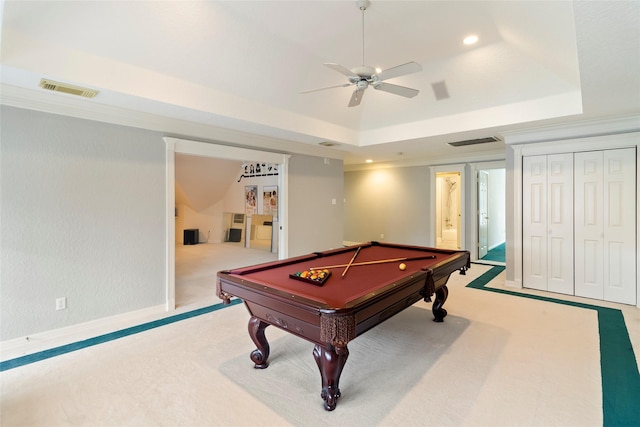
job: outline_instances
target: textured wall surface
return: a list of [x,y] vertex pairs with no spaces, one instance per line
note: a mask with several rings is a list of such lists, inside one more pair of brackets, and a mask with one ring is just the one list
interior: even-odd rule
[[[4,340],[163,304],[165,300],[166,273],[165,236],[165,145],[159,133],[8,107],[2,107],[0,143],[1,167],[1,265],[0,286],[1,296],[0,339]],[[67,310],[56,311],[55,299],[67,297]]]
[[416,166],[347,172],[345,176],[345,240],[357,242],[375,240],[382,240],[394,243],[425,245],[429,242],[432,227],[430,223],[432,216],[429,211],[429,169],[425,166]]
[[343,236],[344,195],[343,190],[343,162],[339,160],[299,155],[293,155],[289,162],[289,191],[288,222],[289,232],[288,236],[289,256],[295,256],[342,246]]

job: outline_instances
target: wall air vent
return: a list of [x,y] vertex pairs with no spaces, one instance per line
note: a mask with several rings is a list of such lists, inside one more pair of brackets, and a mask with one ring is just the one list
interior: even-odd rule
[[466,146],[471,145],[482,144],[500,141],[500,139],[496,137],[487,137],[483,138],[453,142],[447,143],[450,145],[454,147]]
[[65,93],[84,97],[91,98],[95,97],[98,93],[98,91],[87,88],[80,87],[65,83],[62,83],[42,78],[40,81],[40,85],[43,89]]

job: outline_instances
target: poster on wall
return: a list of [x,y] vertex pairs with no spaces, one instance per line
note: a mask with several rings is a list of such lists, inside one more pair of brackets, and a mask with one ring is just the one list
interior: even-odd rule
[[254,185],[250,186],[245,186],[245,213],[248,215],[252,215],[257,213],[257,197],[258,187]]
[[264,215],[272,215],[274,221],[278,221],[278,201],[277,186],[263,186],[263,211]]

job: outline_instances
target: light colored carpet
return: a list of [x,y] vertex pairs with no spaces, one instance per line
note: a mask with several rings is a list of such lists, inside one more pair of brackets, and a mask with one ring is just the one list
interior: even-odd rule
[[193,245],[176,245],[176,308],[180,309],[198,307],[215,304],[220,302],[215,293],[215,287],[216,273],[220,270],[257,264],[278,260],[278,255],[262,248],[246,248],[238,243],[227,242],[229,243],[212,243]]
[[[324,411],[320,394],[320,376],[312,355],[313,344],[271,327],[266,330],[271,345],[270,368],[255,370],[248,354],[255,348],[247,333],[248,312],[241,304],[0,373],[2,426],[282,426],[344,426],[599,426],[603,423],[597,318],[594,311],[466,288],[466,284],[491,267],[474,265],[467,276],[452,275],[447,308],[449,315],[442,324],[433,323],[429,305],[420,302],[349,343],[350,355],[341,378],[342,396],[334,412]],[[499,284],[504,282],[504,272],[492,281]]]

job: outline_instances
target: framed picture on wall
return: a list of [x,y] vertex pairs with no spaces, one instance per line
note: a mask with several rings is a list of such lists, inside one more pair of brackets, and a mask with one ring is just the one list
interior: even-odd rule
[[274,221],[278,220],[278,186],[263,186],[263,215],[272,215]]
[[250,186],[245,186],[245,213],[248,215],[252,215],[257,213],[257,198],[258,188],[255,184]]

